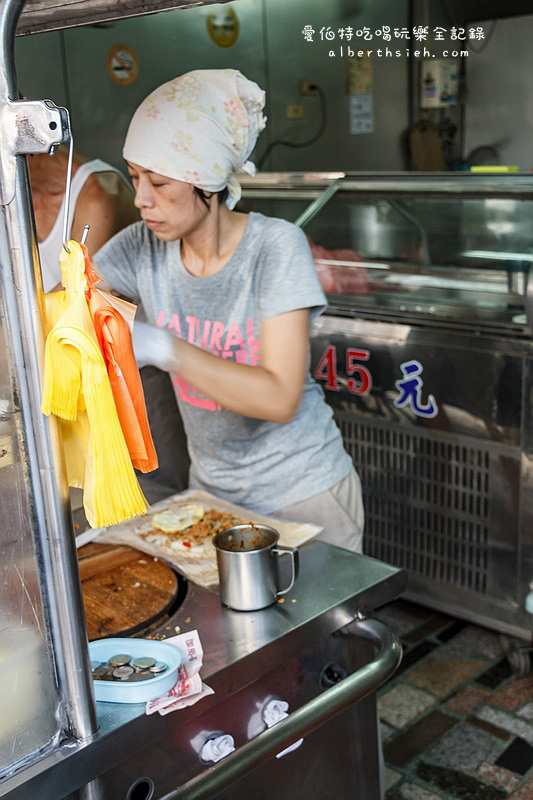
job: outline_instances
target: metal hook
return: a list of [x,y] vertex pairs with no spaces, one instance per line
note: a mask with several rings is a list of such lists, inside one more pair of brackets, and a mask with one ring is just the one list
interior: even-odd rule
[[72,130],[70,133],[69,149],[65,191],[64,206],[63,232],[62,236],[63,240],[63,247],[70,255],[70,251],[67,245],[69,210],[71,190],[72,165],[73,155],[73,141]]
[[83,233],[81,239],[81,244],[85,244],[90,228],[90,224],[85,224]]

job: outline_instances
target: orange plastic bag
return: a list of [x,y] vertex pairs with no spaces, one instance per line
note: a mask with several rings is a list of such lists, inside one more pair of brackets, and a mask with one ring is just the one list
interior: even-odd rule
[[[156,469],[158,465],[157,456],[151,434],[147,415],[142,384],[134,355],[131,332],[135,310],[135,306],[98,289],[95,285],[100,279],[91,264],[86,246],[81,244],[85,261],[85,272],[88,287],[86,295],[92,319],[105,362],[120,422],[132,461],[134,467],[145,473]],[[131,328],[126,321],[125,316],[129,317]]]

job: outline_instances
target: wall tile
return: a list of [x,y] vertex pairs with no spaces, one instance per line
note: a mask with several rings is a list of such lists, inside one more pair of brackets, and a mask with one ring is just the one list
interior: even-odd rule
[[523,708],[518,711],[518,715],[529,721],[533,722],[533,702],[528,702]]
[[481,777],[501,787],[509,793],[515,789],[519,783],[519,778],[511,772],[505,769],[496,766],[487,762],[484,762],[479,766],[478,773]]
[[469,715],[464,722],[478,728],[501,740],[506,741],[512,737],[512,733],[496,725],[474,715]]
[[533,797],[533,777],[512,794],[509,800],[531,800]]
[[442,659],[435,656],[430,656],[407,673],[406,678],[415,685],[439,697],[444,697],[462,683],[469,679],[483,667],[483,661],[475,659],[463,658],[450,658]]
[[441,738],[438,743],[425,750],[424,759],[443,766],[461,769],[476,769],[480,764],[488,759],[494,745],[494,739],[487,733],[469,725],[459,724]]
[[523,677],[518,678],[507,684],[494,693],[489,702],[492,705],[509,710],[514,710],[533,697],[533,675],[528,675]]
[[499,757],[496,761],[496,765],[512,771],[521,775],[525,775],[533,766],[533,748],[524,739],[517,737],[506,749]]
[[385,786],[386,790],[390,789],[393,786],[402,778],[402,774],[389,768],[389,767],[385,766]]
[[446,792],[448,797],[459,798],[463,800],[504,800],[509,795],[502,789],[488,784],[471,776],[459,772],[455,770],[434,765],[422,761],[417,765],[416,774],[426,782]]
[[393,688],[378,698],[378,710],[380,719],[397,728],[401,728],[411,722],[424,711],[434,704],[436,700],[434,696],[426,692],[404,683],[397,683]]
[[476,716],[483,719],[520,736],[533,746],[533,725],[525,720],[520,719],[500,710],[488,706],[484,706],[476,712]]
[[490,689],[495,689],[512,675],[511,669],[507,659],[502,659],[476,678],[476,682]]
[[458,722],[452,717],[435,709],[409,728],[384,745],[385,761],[397,767],[404,766],[421,753],[454,725]]
[[498,634],[483,628],[473,625],[467,625],[454,637],[441,647],[439,652],[445,657],[467,655],[471,657],[478,657],[490,660],[494,660],[503,656],[503,648]]
[[417,645],[403,652],[402,660],[397,670],[396,674],[399,675],[412,667],[416,663],[435,649],[437,645],[430,641],[423,641]]
[[479,705],[486,700],[490,693],[486,690],[475,687],[468,686],[461,689],[445,703],[445,707],[449,710],[462,714],[466,714],[472,711]]
[[404,800],[441,800],[441,798],[421,787],[411,783],[401,785],[400,794]]

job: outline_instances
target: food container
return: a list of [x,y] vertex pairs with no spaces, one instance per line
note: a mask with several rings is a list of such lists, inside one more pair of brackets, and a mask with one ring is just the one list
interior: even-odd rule
[[89,643],[89,657],[92,662],[105,662],[116,654],[129,654],[133,659],[145,656],[167,663],[168,668],[165,672],[150,679],[135,682],[100,680],[93,681],[96,700],[101,701],[119,703],[141,703],[164,695],[176,684],[178,677],[178,668],[181,662],[181,654],[177,647],[161,641],[133,638],[108,638],[94,641]]

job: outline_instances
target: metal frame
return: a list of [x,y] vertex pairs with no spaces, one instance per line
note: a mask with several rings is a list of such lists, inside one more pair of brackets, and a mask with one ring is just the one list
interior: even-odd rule
[[153,2],[146,0],[92,0],[64,0],[60,2],[56,0],[26,0],[26,7],[21,17],[17,31],[17,35],[22,35],[114,20],[178,9],[218,3],[226,3],[230,0],[157,0]]
[[62,450],[54,420],[48,420],[40,411],[45,338],[43,325],[42,288],[25,152],[47,152],[69,135],[65,117],[52,103],[19,101],[14,66],[14,43],[16,26],[25,0],[4,0],[0,12],[0,117],[3,135],[0,150],[2,193],[2,216],[0,232],[2,283],[5,300],[7,327],[20,404],[24,448],[31,487],[35,548],[50,647],[66,718],[64,737],[82,742],[90,739],[97,729],[88,656],[84,615],[69,501],[69,494]]

